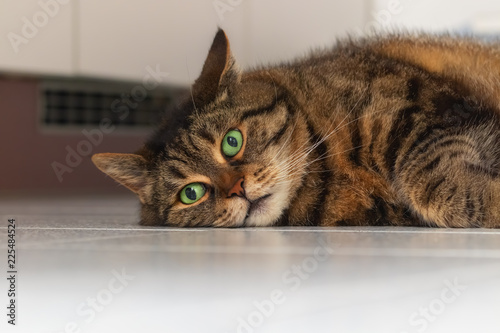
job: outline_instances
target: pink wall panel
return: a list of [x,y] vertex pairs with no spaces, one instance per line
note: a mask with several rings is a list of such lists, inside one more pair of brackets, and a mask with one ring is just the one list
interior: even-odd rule
[[[52,166],[54,160],[66,166],[67,145],[76,150],[81,141],[88,141],[83,134],[78,131],[71,134],[45,134],[40,131],[37,124],[38,111],[37,100],[37,81],[26,79],[0,79],[0,190],[76,190],[91,189],[111,191],[127,191],[95,168],[90,159],[91,154],[82,157],[81,163],[77,166],[71,168],[73,172],[62,174],[62,182],[57,178]],[[132,152],[139,148],[145,138],[144,135],[133,134],[129,135],[112,133],[103,135],[102,143],[95,145],[91,145],[92,153],[103,152]],[[99,127],[95,126],[86,128],[90,131]]]

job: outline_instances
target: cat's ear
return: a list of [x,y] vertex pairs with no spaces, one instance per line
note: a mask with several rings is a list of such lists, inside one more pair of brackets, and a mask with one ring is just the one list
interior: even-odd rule
[[215,37],[205,62],[201,73],[199,77],[192,86],[193,97],[196,105],[199,106],[204,105],[213,101],[231,85],[235,83],[239,80],[240,73],[236,65],[233,57],[231,53],[228,38],[223,30],[219,29]]
[[132,154],[101,153],[92,155],[92,161],[100,170],[131,190],[139,196],[141,202],[145,203],[149,200],[151,188],[151,184],[148,180],[147,163],[142,155]]

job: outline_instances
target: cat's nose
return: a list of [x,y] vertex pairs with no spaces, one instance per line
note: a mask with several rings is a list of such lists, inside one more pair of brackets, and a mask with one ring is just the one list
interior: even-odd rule
[[241,197],[245,197],[244,180],[244,178],[239,178],[228,192],[227,196],[228,198],[231,197],[236,196]]

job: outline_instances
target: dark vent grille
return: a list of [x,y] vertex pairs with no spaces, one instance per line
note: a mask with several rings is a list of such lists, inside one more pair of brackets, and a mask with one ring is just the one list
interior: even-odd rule
[[163,87],[148,91],[140,85],[106,82],[59,81],[52,80],[41,83],[41,115],[40,120],[44,127],[49,128],[74,127],[82,127],[90,125],[98,125],[101,121],[109,119],[115,126],[127,128],[133,127],[142,128],[148,128],[158,124],[168,106],[172,103],[176,96],[180,93],[180,89],[171,89]]

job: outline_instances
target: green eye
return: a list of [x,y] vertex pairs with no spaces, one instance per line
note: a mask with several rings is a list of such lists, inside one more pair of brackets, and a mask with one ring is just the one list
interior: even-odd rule
[[206,188],[204,184],[200,183],[192,183],[184,187],[180,193],[180,198],[181,202],[187,205],[193,204],[202,198],[206,192]]
[[223,139],[222,144],[222,151],[225,156],[229,157],[233,157],[238,154],[242,147],[243,141],[243,137],[240,131],[238,130],[232,130],[227,133]]

